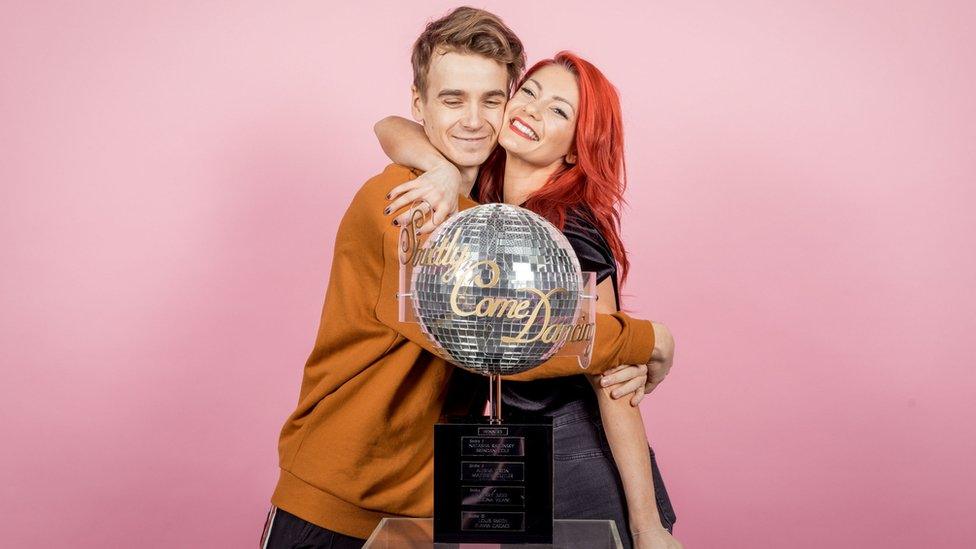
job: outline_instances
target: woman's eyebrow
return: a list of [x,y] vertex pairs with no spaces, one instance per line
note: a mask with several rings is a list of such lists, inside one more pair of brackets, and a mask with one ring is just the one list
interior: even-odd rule
[[575,112],[575,108],[574,108],[573,104],[566,99],[559,96],[553,96],[553,99],[566,103],[569,108]]
[[[575,112],[575,108],[573,104],[566,99],[562,97],[558,96],[553,96],[554,99],[566,103],[573,112]],[[529,78],[526,80],[535,84],[538,88],[541,93],[543,89],[541,84],[534,78]]]

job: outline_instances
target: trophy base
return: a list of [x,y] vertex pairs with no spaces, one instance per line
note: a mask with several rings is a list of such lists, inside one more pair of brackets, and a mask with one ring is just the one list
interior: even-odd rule
[[551,417],[512,418],[496,424],[486,417],[447,418],[435,426],[434,471],[434,542],[439,543],[552,543],[553,531],[553,432]]

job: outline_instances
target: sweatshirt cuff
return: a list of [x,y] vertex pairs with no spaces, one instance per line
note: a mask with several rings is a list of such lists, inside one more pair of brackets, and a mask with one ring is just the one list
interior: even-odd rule
[[631,335],[625,347],[620,353],[620,364],[646,364],[650,362],[655,344],[655,336],[652,322],[645,320],[641,320],[630,318],[631,326]]

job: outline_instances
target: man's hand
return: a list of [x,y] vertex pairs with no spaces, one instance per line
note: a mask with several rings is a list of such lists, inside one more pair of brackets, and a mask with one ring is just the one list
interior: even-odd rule
[[636,407],[647,394],[651,393],[668,374],[672,366],[675,346],[670,330],[664,324],[652,322],[655,333],[655,347],[652,352],[651,361],[646,365],[622,365],[606,371],[601,377],[600,385],[605,388],[612,387],[611,397],[617,399],[631,395],[631,405]]
[[610,395],[614,400],[631,395],[631,405],[636,407],[644,397],[646,386],[648,382],[648,365],[621,365],[607,371],[601,376],[600,385],[604,388],[612,388]]
[[[403,207],[416,202],[423,215],[430,217],[417,233],[422,234],[432,232],[434,228],[457,210],[458,204],[458,194],[461,182],[461,173],[452,163],[444,162],[434,169],[426,172],[417,178],[397,186],[387,195],[392,202],[384,212],[388,215]],[[402,227],[411,221],[413,208],[397,217],[393,223]]]
[[648,378],[644,390],[645,394],[651,393],[668,374],[672,366],[674,354],[675,344],[671,332],[663,323],[652,322],[655,334],[655,347],[652,353],[651,360],[648,364]]

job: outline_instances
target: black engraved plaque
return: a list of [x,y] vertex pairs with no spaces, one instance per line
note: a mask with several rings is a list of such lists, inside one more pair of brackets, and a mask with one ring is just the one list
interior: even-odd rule
[[551,418],[542,417],[529,419],[507,420],[501,424],[493,425],[484,417],[445,420],[435,426],[434,485],[434,541],[438,543],[552,543],[553,511],[553,470]]
[[520,437],[474,436],[462,437],[462,456],[507,456],[520,457],[524,456],[524,438]]
[[501,482],[516,481],[525,481],[525,464],[521,462],[487,462],[479,461],[475,462],[461,461],[461,476],[460,480],[467,481]]
[[462,511],[461,516],[462,530],[467,531],[493,531],[516,532],[523,530],[525,514],[521,512],[498,512],[476,511]]
[[462,486],[462,505],[467,506],[483,505],[502,506],[510,506],[523,507],[525,500],[525,491],[524,487],[507,486]]

